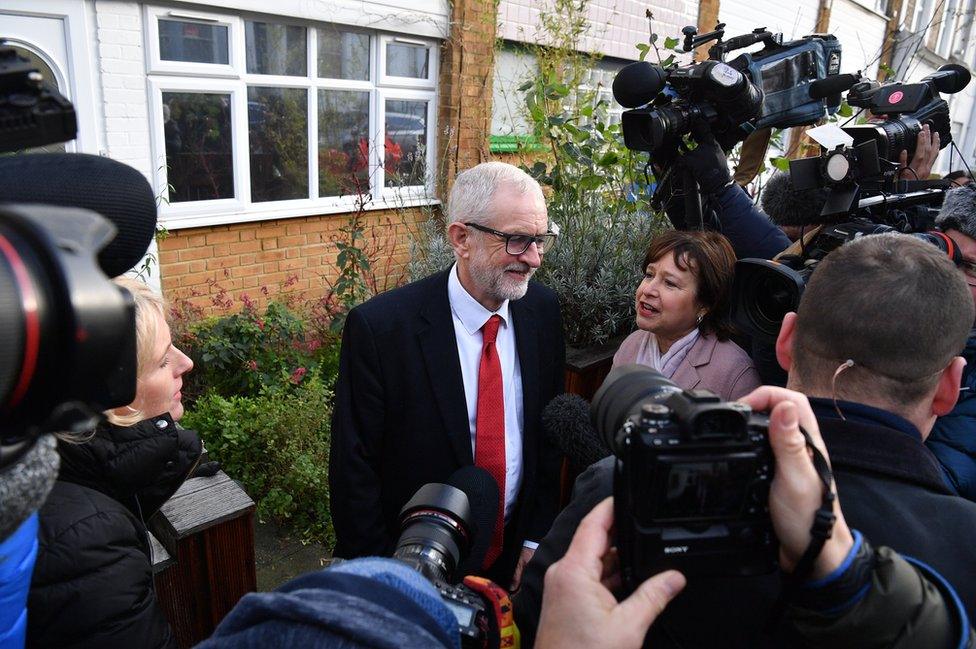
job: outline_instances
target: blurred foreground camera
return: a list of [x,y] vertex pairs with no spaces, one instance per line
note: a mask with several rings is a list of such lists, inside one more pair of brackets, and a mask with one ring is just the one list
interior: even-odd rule
[[0,204],[0,340],[0,468],[13,463],[30,448],[37,436],[45,432],[91,430],[103,410],[128,404],[134,399],[136,384],[136,353],[134,304],[128,293],[111,283],[99,268],[95,256],[115,235],[115,226],[89,210],[48,206]]
[[590,410],[594,425],[616,454],[614,481],[615,525],[624,584],[631,590],[662,569],[675,568],[689,575],[751,575],[767,573],[775,569],[777,547],[768,510],[768,492],[773,473],[773,459],[767,436],[767,418],[738,403],[723,402],[715,395],[704,390],[683,391],[655,370],[645,366],[633,365],[614,368],[596,394]]
[[[431,483],[421,487],[402,509],[400,515],[400,534],[393,557],[410,565],[428,579],[438,591],[444,603],[457,618],[462,647],[483,648],[501,646],[503,638],[514,638],[515,631],[511,604],[506,590],[484,578],[468,576],[459,584],[458,567],[463,565],[477,538],[490,539],[491,529],[480,531],[476,522],[480,517],[475,514],[465,491],[449,484]],[[479,481],[492,478],[482,469],[468,466],[463,468],[452,476],[451,482],[474,486],[473,493],[477,493]]]

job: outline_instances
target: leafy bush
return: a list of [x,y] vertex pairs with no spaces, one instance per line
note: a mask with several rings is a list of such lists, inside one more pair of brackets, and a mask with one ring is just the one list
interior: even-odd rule
[[289,389],[279,387],[263,387],[256,395],[224,397],[212,390],[205,393],[185,415],[181,423],[199,432],[212,459],[219,461],[226,472],[241,482],[248,493],[257,503],[259,516],[266,516],[289,524],[303,540],[321,542],[331,546],[334,540],[329,503],[328,468],[333,391],[330,380],[323,380],[320,369],[307,373],[301,382]]
[[243,309],[238,313],[195,320],[185,312],[179,312],[174,318],[174,342],[195,361],[195,369],[185,377],[184,393],[190,402],[208,390],[224,396],[238,395],[255,396],[260,394],[263,386],[299,385],[308,374],[318,371],[322,377],[334,376],[338,367],[338,339],[329,326],[331,316],[317,313],[317,302],[306,315],[299,313],[283,303],[271,300],[262,312],[246,297]]

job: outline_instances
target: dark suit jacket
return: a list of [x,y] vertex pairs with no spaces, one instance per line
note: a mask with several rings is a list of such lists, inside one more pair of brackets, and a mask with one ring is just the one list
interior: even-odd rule
[[[465,397],[447,288],[447,271],[377,296],[352,310],[345,323],[331,434],[330,487],[333,520],[337,536],[336,556],[390,555],[398,538],[398,512],[420,486],[430,482],[445,482],[454,471],[473,462]],[[506,529],[506,551],[496,565],[510,574],[523,539],[540,540],[550,528],[558,506],[558,456],[542,435],[540,419],[541,409],[564,388],[564,349],[558,300],[550,290],[531,281],[526,296],[510,303],[520,364],[523,393],[523,475],[519,501]]]

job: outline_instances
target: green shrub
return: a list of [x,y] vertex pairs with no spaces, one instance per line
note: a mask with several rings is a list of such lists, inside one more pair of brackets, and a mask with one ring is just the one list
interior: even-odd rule
[[288,389],[281,387],[264,387],[254,396],[222,396],[214,391],[207,391],[184,416],[182,423],[200,434],[212,459],[220,462],[224,471],[241,482],[248,494],[257,502],[258,514],[289,525],[304,541],[317,541],[333,546],[334,537],[329,506],[328,467],[333,392],[331,382],[323,379],[319,370],[313,370],[299,384]]

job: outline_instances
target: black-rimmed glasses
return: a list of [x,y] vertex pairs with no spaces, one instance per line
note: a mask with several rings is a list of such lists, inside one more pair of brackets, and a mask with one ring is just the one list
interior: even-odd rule
[[464,225],[468,226],[485,233],[504,239],[507,253],[514,256],[520,255],[527,251],[529,247],[533,242],[536,244],[539,254],[543,254],[555,245],[557,238],[557,234],[551,231],[541,235],[512,234],[503,232],[472,222],[464,222]]

